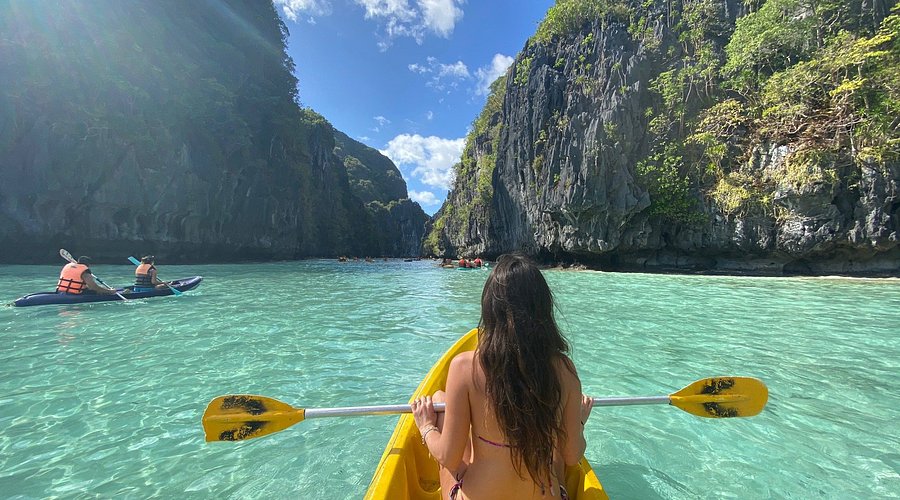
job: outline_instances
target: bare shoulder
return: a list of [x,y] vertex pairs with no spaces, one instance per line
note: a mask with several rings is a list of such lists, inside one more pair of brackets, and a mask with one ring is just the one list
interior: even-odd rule
[[470,370],[473,362],[474,356],[474,351],[468,351],[458,354],[451,360],[450,367],[450,371],[466,370]]
[[570,384],[578,382],[579,379],[575,365],[569,357],[563,354],[561,354],[557,359],[556,357],[555,365],[557,373],[561,381],[565,384]]
[[577,371],[574,364],[570,358],[564,354],[560,354],[555,360],[556,367],[558,370],[562,370],[574,373],[577,373]]
[[473,368],[473,352],[465,352],[457,355],[451,360],[448,372],[448,387],[451,385],[461,384],[467,386],[471,383]]

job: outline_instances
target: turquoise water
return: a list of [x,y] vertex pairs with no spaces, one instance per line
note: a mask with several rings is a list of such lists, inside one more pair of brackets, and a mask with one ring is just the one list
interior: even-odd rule
[[[209,400],[220,394],[257,392],[306,408],[404,403],[429,367],[456,338],[477,323],[480,292],[487,272],[444,270],[429,262],[347,263],[310,261],[251,265],[160,266],[164,279],[203,274],[204,284],[183,296],[87,306],[0,308],[0,496],[8,498],[177,498],[361,498],[396,421],[394,415],[310,420],[262,439],[238,443],[205,443],[199,418]],[[597,408],[587,424],[588,456],[612,498],[900,498],[900,281],[677,276],[547,271],[586,392],[595,396],[666,395],[699,378],[727,374],[759,377],[770,387],[770,403],[759,416],[745,419],[702,419],[667,406]],[[0,266],[3,302],[55,285],[56,266]],[[94,270],[108,283],[126,283],[134,267],[100,265]]]

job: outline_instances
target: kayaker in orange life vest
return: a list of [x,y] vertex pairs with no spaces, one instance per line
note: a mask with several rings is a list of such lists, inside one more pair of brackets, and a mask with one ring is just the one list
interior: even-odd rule
[[135,277],[134,292],[150,291],[157,288],[165,288],[169,285],[157,278],[157,270],[154,265],[155,256],[150,255],[142,257],[140,265],[135,270]]
[[79,294],[93,293],[102,294],[115,294],[117,290],[105,287],[96,282],[89,268],[90,258],[86,256],[82,256],[77,259],[77,263],[69,263],[62,268],[56,290],[58,293]]

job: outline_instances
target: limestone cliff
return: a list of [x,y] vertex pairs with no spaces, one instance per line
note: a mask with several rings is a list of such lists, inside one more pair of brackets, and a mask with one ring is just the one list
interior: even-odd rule
[[334,151],[347,170],[351,190],[355,197],[365,204],[366,209],[372,220],[372,226],[379,228],[374,238],[374,250],[367,255],[380,256],[418,256],[428,217],[419,205],[408,198],[407,186],[399,170],[391,160],[376,150],[350,138],[341,132],[336,132],[335,136],[336,146]]
[[835,3],[714,1],[638,2],[559,0],[503,78],[498,81],[468,140],[453,188],[425,240],[425,253],[492,257],[518,249],[548,261],[577,262],[601,268],[727,272],[899,275],[900,271],[900,147],[896,106],[900,85],[900,20],[889,12],[894,2]]
[[[119,263],[130,254],[154,253],[164,262],[286,259],[343,255],[407,255],[417,244],[414,207],[385,214],[368,210],[354,188],[360,180],[348,175],[345,158],[335,154],[336,139],[345,140],[325,119],[299,104],[292,62],[285,50],[287,31],[270,1],[226,0],[215,2],[77,0],[57,9],[40,2],[0,3],[0,262],[58,262],[58,247]],[[399,203],[407,197],[401,178],[383,195]],[[380,183],[379,176],[396,174],[383,164],[366,179]]]

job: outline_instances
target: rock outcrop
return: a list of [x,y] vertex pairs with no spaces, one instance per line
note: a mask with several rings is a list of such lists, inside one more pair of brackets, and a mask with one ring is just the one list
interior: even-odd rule
[[336,144],[335,153],[347,169],[351,193],[364,204],[372,222],[372,227],[378,228],[372,244],[373,250],[365,255],[386,256],[418,256],[425,231],[425,226],[429,218],[418,204],[408,198],[407,186],[399,170],[393,162],[377,150],[352,139],[340,132],[336,132],[335,137]]
[[[737,19],[748,14],[744,3],[735,0],[682,2],[607,3],[560,0],[554,10],[566,4],[593,4],[582,17],[568,16],[564,29],[549,27],[551,13],[496,87],[467,142],[454,187],[435,219],[425,242],[425,253],[446,256],[494,256],[511,251],[523,251],[547,261],[574,262],[611,270],[696,271],[730,273],[900,275],[900,160],[896,125],[884,127],[889,140],[872,141],[877,154],[861,154],[861,146],[839,118],[837,105],[833,101],[795,130],[775,122],[777,113],[787,113],[792,97],[760,115],[752,107],[775,93],[794,72],[818,67],[786,67],[756,88],[758,101],[748,102],[724,83]],[[897,23],[884,22],[889,6],[872,10],[849,44],[878,32],[890,41],[870,45],[881,50],[879,64],[889,67],[899,62]],[[896,79],[891,84],[873,88],[871,92],[896,92]],[[836,128],[833,136],[821,137],[826,126]],[[838,95],[832,86],[824,95]]]
[[[130,255],[153,253],[163,262],[261,260],[348,255],[410,255],[420,239],[425,214],[407,199],[405,184],[388,160],[358,155],[367,171],[365,179],[349,175],[344,156],[336,155],[336,136],[345,149],[363,147],[335,130],[323,117],[299,106],[292,62],[285,52],[286,29],[271,2],[224,1],[215,3],[75,1],[60,9],[48,9],[40,3],[19,2],[0,5],[0,253],[0,262],[59,262],[58,248],[118,263]],[[377,197],[369,200],[357,187],[367,182],[386,186]],[[376,201],[386,206],[373,211],[365,206]]]

